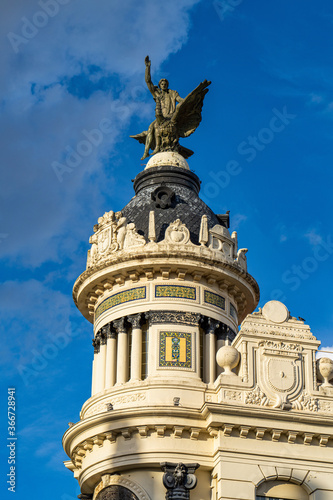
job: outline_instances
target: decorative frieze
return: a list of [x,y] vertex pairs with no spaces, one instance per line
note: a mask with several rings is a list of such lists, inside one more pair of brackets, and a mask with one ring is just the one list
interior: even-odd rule
[[150,311],[145,313],[145,317],[149,320],[149,325],[156,324],[161,324],[165,323],[174,324],[181,324],[186,325],[197,326],[201,318],[201,315],[197,313],[186,312],[168,311],[158,310],[160,311]]
[[196,300],[196,288],[194,287],[179,285],[155,285],[155,298],[173,298],[191,300]]
[[237,311],[233,304],[231,302],[230,305],[230,316],[233,317],[236,322],[238,321],[238,318]]
[[106,404],[111,404],[115,410],[125,405],[141,402],[146,400],[146,395],[143,391],[138,393],[126,394],[120,396],[116,396],[103,400],[103,402],[97,403],[88,408],[88,409],[83,415],[83,419],[100,413],[108,412]]
[[142,286],[122,291],[115,294],[109,297],[99,304],[96,310],[95,315],[95,320],[104,312],[117,306],[126,303],[138,300],[146,300],[146,286]]
[[299,353],[303,351],[303,347],[299,344],[295,343],[290,343],[281,341],[263,340],[265,341],[260,341],[258,345],[263,348],[263,352],[271,351],[275,353],[276,352],[279,354],[284,354],[287,352],[295,352]]
[[218,308],[225,310],[225,298],[215,293],[211,292],[207,290],[204,290],[204,302],[208,304],[213,305]]

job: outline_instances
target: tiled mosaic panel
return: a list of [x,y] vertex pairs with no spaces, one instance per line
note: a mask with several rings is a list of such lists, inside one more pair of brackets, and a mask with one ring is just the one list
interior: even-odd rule
[[230,314],[237,322],[238,317],[237,319],[237,313],[236,309],[233,305],[233,304],[230,303]]
[[177,298],[187,299],[192,300],[196,300],[196,289],[193,287],[186,286],[160,285],[156,285],[155,290],[155,297],[158,298],[162,297]]
[[204,293],[204,302],[215,306],[225,310],[225,298],[217,294],[211,292],[207,290],[205,290]]
[[192,363],[191,358],[192,360],[191,334],[182,332],[160,332],[159,367],[172,367],[191,368]]
[[134,288],[117,293],[106,299],[100,304],[96,310],[95,319],[97,319],[101,314],[107,310],[112,308],[118,305],[128,302],[146,298],[146,286]]

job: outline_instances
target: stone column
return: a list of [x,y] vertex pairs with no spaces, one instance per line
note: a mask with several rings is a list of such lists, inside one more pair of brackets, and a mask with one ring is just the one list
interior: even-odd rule
[[128,378],[128,336],[125,325],[125,316],[119,319],[112,322],[117,332],[117,376],[116,380],[117,384],[121,384],[127,382]]
[[216,376],[216,338],[215,331],[219,326],[219,322],[209,317],[207,321],[207,326],[205,334],[205,351],[204,366],[205,382],[211,384],[215,382]]
[[131,363],[130,380],[133,381],[141,380],[142,376],[142,337],[141,318],[141,314],[135,314],[137,315],[128,316],[127,319],[132,325],[132,334],[131,357]]
[[92,396],[94,396],[97,392],[97,366],[99,357],[100,347],[100,339],[96,334],[96,338],[94,338],[92,342],[94,349],[94,354],[92,374]]
[[166,500],[190,500],[190,490],[194,488],[197,483],[197,479],[193,472],[200,466],[196,463],[188,464],[164,462],[165,463],[161,463],[161,467],[164,472],[163,479],[163,484],[167,490],[166,495]]
[[106,352],[106,359],[105,382],[105,389],[109,389],[115,385],[116,379],[116,375],[117,343],[116,336],[115,332],[111,330],[111,323],[107,325],[107,329],[106,333],[107,337]]
[[96,393],[103,391],[105,387],[105,379],[106,357],[106,343],[107,339],[106,334],[106,327],[102,327],[102,329],[98,332],[97,336],[99,337],[100,341],[100,351],[98,355],[98,359],[96,369]]

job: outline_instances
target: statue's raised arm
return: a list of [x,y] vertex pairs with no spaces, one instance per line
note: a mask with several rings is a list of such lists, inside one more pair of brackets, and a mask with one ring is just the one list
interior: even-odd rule
[[154,154],[165,151],[174,151],[179,153],[186,159],[194,153],[179,144],[179,137],[187,137],[195,131],[201,120],[201,114],[204,97],[211,82],[206,80],[200,84],[184,99],[180,97],[177,91],[169,89],[169,83],[167,79],[162,78],[156,87],[152,82],[150,68],[152,63],[147,55],[145,61],[145,81],[156,103],[155,114],[156,119],[150,124],[148,130],[136,135],[130,136],[136,139],[141,143],[145,144],[144,154],[142,160],[148,157],[152,148]]
[[149,90],[155,99],[155,97],[156,91],[158,87],[155,87],[151,79],[151,72],[150,70],[151,66],[151,62],[148,55],[147,55],[145,59],[145,64],[146,68],[145,69],[145,80]]

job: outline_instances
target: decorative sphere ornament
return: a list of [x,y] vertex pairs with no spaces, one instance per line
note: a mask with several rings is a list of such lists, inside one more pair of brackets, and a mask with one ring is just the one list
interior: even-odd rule
[[149,160],[146,165],[145,170],[153,167],[164,166],[174,166],[186,169],[187,170],[191,170],[188,163],[183,156],[176,152],[169,151],[167,152],[162,152],[154,154]]
[[329,358],[323,357],[318,360],[318,369],[320,374],[324,380],[324,381],[321,385],[322,387],[326,387],[328,386],[332,387],[332,385],[329,381],[333,376],[333,360]]
[[228,345],[225,345],[219,349],[216,354],[216,360],[218,365],[224,369],[223,375],[237,375],[231,371],[235,367],[239,364],[240,355],[238,351],[233,347]]

